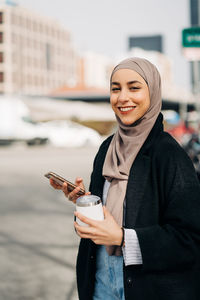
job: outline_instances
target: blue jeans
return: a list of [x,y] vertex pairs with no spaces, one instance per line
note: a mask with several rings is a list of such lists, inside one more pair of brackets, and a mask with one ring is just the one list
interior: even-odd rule
[[95,286],[93,300],[125,300],[124,294],[123,273],[123,256],[108,256],[105,246],[98,246],[97,252],[96,267]]

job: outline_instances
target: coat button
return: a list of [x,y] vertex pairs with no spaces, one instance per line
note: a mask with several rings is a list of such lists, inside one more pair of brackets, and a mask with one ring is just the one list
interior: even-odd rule
[[94,256],[92,255],[90,257],[92,261],[94,258]]
[[127,283],[129,287],[131,286],[133,281],[131,277],[128,277],[127,279]]

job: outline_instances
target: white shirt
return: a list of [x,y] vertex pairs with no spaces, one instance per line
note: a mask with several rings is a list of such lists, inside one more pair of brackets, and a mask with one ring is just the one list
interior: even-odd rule
[[[142,258],[141,251],[137,235],[135,230],[134,229],[130,229],[124,228],[124,235],[125,245],[122,249],[125,266],[136,264],[141,264],[143,263]],[[106,203],[107,196],[110,185],[110,182],[106,180],[105,181],[103,189],[103,195],[102,200],[104,206]]]

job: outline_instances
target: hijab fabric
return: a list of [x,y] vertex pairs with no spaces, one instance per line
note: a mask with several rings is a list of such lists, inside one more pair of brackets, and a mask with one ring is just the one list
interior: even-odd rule
[[[115,72],[121,69],[130,69],[137,72],[145,81],[148,85],[150,97],[150,106],[143,116],[133,124],[129,125],[123,124],[117,115],[116,117],[118,124],[118,129],[113,138],[108,149],[103,168],[103,175],[107,180],[111,182],[106,202],[106,207],[112,215],[121,228],[123,221],[123,205],[125,197],[129,173],[131,167],[137,155],[153,127],[161,109],[161,82],[160,75],[156,67],[146,59],[138,58],[130,58],[125,60],[124,60],[117,65],[112,72],[110,81],[112,81],[112,77]],[[117,246],[105,246],[109,255],[121,255],[121,247]]]

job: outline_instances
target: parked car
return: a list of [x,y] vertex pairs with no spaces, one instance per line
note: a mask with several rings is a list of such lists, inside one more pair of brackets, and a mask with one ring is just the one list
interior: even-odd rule
[[7,145],[16,142],[24,142],[28,145],[39,145],[47,143],[47,142],[57,147],[78,147],[88,145],[92,145],[97,146],[101,143],[102,139],[100,135],[96,131],[92,129],[78,124],[74,122],[60,120],[44,122],[33,122],[30,116],[29,110],[23,101],[17,98],[11,97],[0,97],[0,145]]
[[101,144],[102,139],[99,133],[96,131],[90,128],[86,127],[74,122],[67,120],[68,121],[60,120],[55,120],[57,121],[52,121],[41,123],[40,122],[40,126],[46,130],[49,142],[50,143],[55,146],[60,147],[79,147],[88,145],[89,146],[97,146]]
[[43,144],[47,142],[48,138],[44,129],[36,123],[32,122],[28,108],[26,106],[20,99],[12,97],[7,97],[3,96],[5,97],[0,97],[0,145],[7,145],[16,142],[25,142],[29,145],[39,144]]

